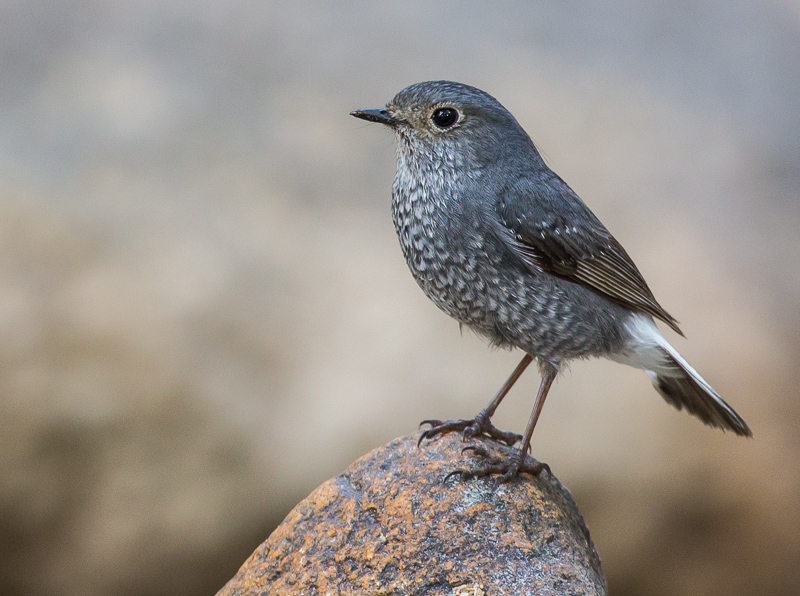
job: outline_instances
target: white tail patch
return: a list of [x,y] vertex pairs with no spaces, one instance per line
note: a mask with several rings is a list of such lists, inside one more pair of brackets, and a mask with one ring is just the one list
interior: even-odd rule
[[697,374],[660,333],[651,316],[637,313],[632,315],[625,327],[631,336],[624,351],[609,355],[608,358],[620,363],[660,375],[667,376],[681,376],[680,369],[677,369],[673,360],[682,366],[686,366],[699,378]]
[[625,351],[607,356],[612,360],[637,368],[644,369],[653,384],[658,388],[658,377],[671,378],[688,378],[719,406],[735,419],[740,419],[738,415],[662,335],[649,315],[634,314],[626,325],[631,337]]

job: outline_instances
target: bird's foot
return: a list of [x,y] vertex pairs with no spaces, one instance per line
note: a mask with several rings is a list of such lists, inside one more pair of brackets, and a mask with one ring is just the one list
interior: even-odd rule
[[473,469],[458,469],[451,472],[445,477],[444,482],[457,475],[463,481],[497,474],[499,476],[495,482],[495,487],[513,480],[521,473],[526,473],[535,477],[545,470],[551,475],[550,467],[545,463],[540,462],[527,455],[520,450],[513,454],[510,458],[504,459],[492,454],[481,446],[471,445],[462,449],[462,454],[469,451],[475,456],[485,460],[480,467]]
[[425,420],[421,422],[420,426],[427,424],[431,427],[422,432],[418,441],[418,447],[424,439],[430,440],[437,436],[452,432],[463,432],[464,440],[481,437],[486,437],[509,446],[513,446],[522,439],[521,435],[496,428],[491,422],[489,418],[479,414],[475,419],[446,420]]

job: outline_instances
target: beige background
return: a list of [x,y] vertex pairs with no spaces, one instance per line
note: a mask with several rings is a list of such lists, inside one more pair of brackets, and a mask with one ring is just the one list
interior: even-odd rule
[[[413,429],[422,418],[472,416],[488,401],[520,356],[491,350],[429,304],[406,270],[388,213],[395,154],[390,133],[347,116],[353,108],[381,106],[406,84],[433,78],[456,79],[488,90],[518,117],[550,161],[628,249],[663,305],[680,320],[689,340],[667,336],[752,426],[756,439],[747,441],[709,429],[664,404],[642,373],[607,362],[576,362],[552,392],[534,437],[533,451],[572,489],[593,533],[614,594],[691,595],[797,594],[800,590],[800,401],[796,398],[800,347],[800,109],[800,7],[786,0],[591,4],[572,2],[100,2],[7,0],[0,5],[0,593],[5,595],[212,594],[299,499],[361,454]],[[522,431],[539,381],[532,370],[519,383],[497,415],[499,426]]]

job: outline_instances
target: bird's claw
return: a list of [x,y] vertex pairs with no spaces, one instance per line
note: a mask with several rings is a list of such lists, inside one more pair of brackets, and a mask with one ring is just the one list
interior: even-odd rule
[[479,416],[473,419],[441,420],[432,419],[421,421],[420,426],[428,424],[430,427],[422,432],[418,440],[418,448],[424,439],[430,440],[437,436],[452,432],[459,431],[463,433],[463,440],[484,436],[511,447],[521,440],[521,435],[511,432],[501,430],[492,425],[490,419]]
[[491,453],[482,446],[474,445],[468,445],[461,450],[462,454],[469,452],[474,456],[484,460],[482,465],[474,469],[457,469],[447,474],[443,481],[447,482],[451,477],[458,476],[462,482],[477,478],[498,474],[498,478],[494,481],[494,489],[513,480],[521,473],[526,473],[536,477],[540,475],[542,471],[547,471],[548,475],[552,475],[549,465],[526,456],[519,451],[509,458],[505,460]]

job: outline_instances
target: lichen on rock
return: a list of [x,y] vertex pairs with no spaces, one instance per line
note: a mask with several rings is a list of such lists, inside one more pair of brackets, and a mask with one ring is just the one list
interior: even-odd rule
[[[458,434],[450,434],[417,448],[415,435],[398,439],[358,459],[343,474],[324,483],[294,508],[285,520],[255,552],[217,596],[364,594],[389,595],[538,595],[604,595],[608,592],[598,556],[572,497],[554,476],[544,473],[535,478],[523,474],[513,482],[495,488],[493,478],[442,482],[446,475],[461,466],[478,465],[459,458],[463,444]],[[504,457],[511,453],[510,448],[486,443],[487,448]]]

